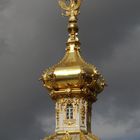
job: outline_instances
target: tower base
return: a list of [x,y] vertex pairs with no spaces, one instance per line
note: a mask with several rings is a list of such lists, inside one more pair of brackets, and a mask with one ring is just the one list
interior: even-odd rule
[[62,134],[53,133],[55,134],[48,136],[50,137],[46,137],[42,140],[99,140],[99,138],[94,135],[90,133],[86,133],[88,134],[81,132],[74,132],[68,133],[70,132],[66,132]]

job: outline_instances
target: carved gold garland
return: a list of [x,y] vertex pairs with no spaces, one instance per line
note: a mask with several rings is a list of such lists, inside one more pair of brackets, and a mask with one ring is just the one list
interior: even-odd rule
[[62,98],[57,101],[62,105],[69,104],[67,103],[77,105],[79,102],[79,98]]
[[75,124],[76,123],[76,119],[71,119],[69,120],[65,119],[64,122],[64,124],[69,125],[69,126]]

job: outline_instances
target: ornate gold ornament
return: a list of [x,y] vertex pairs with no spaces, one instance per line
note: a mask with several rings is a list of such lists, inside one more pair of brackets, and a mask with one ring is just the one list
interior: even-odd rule
[[70,120],[65,119],[64,122],[64,124],[69,125],[67,126],[75,125],[76,121],[76,119],[68,119]]
[[72,140],[72,138],[69,133],[68,131],[67,131],[63,138],[60,140]]
[[67,104],[73,104],[73,106],[79,105],[80,102],[80,98],[73,98],[69,97],[67,98],[61,98],[57,100],[57,103],[61,105],[59,106],[64,106],[65,108]]
[[65,10],[66,13],[64,14],[63,12],[62,15],[68,16],[72,16],[70,17],[75,16],[76,16],[80,13],[79,9],[81,5],[81,0],[59,0],[59,4],[62,9]]

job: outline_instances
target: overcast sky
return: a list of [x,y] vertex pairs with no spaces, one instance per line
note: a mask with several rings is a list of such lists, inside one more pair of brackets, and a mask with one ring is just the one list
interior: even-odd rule
[[[0,140],[39,140],[47,134],[53,133],[55,124],[54,115],[54,105],[52,101],[49,97],[46,90],[42,87],[42,83],[38,81],[38,80],[44,69],[58,62],[63,57],[65,50],[65,43],[67,39],[67,19],[61,16],[61,11],[56,0],[0,0]],[[92,128],[93,132],[101,138],[101,140],[140,140],[140,73],[140,0],[84,0],[81,9],[81,14],[79,17],[80,35],[82,56],[89,62],[97,66],[97,67],[104,76],[108,84],[103,93],[99,95],[98,100],[93,106]]]

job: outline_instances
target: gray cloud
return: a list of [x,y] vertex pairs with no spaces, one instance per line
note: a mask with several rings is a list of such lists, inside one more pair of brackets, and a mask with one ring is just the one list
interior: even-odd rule
[[10,0],[1,0],[0,3],[0,11],[5,9],[11,2]]
[[[139,56],[139,49],[140,40],[139,42],[140,29],[138,25],[137,29],[136,27],[131,34],[126,37],[127,39],[122,43],[114,49],[114,52],[111,59],[106,61],[105,62],[103,67],[105,68],[105,72],[108,78],[109,83],[109,86],[107,90],[101,99],[95,106],[97,107],[96,110],[96,115],[102,114],[102,118],[105,127],[106,125],[109,129],[96,132],[98,133],[103,137],[101,133],[106,135],[107,136],[111,135],[110,139],[114,138],[114,136],[120,138],[121,139],[129,133],[130,135],[128,136],[132,139],[135,136],[139,134],[140,128],[140,123],[138,119],[140,115],[139,112],[140,105],[139,100],[139,94],[138,94],[140,89],[138,83],[139,85],[139,79],[138,74],[140,67],[138,64]],[[95,119],[95,124],[97,125],[99,121],[97,116],[97,123]],[[97,127],[98,130],[101,127]],[[118,133],[120,129],[120,134],[118,134]],[[112,134],[110,132],[111,131],[113,131]],[[107,94],[108,96],[104,95]]]
[[8,47],[7,40],[2,38],[0,40],[0,56],[2,52],[6,51],[7,47]]
[[[46,134],[53,132],[54,124],[54,106],[46,91],[38,80],[43,70],[49,66],[56,63],[64,54],[65,42],[67,38],[66,25],[66,19],[61,16],[59,8],[56,1],[32,0],[25,1],[21,0],[13,0],[11,6],[8,6],[8,0],[7,3],[7,8],[3,9],[0,18],[0,37],[2,38],[0,52],[1,55],[0,60],[0,96],[0,109],[2,112],[0,116],[0,139],[7,140],[37,140],[41,138]],[[80,31],[80,37],[82,44],[81,48],[83,56],[89,61],[101,69],[107,80],[109,86],[105,90],[103,94],[99,96],[98,102],[93,106],[95,118],[93,117],[95,125],[95,132],[101,136],[103,140],[105,140],[107,134],[109,135],[108,139],[112,140],[119,135],[124,139],[128,138],[126,132],[129,131],[139,129],[139,122],[135,123],[139,115],[137,112],[140,106],[139,101],[139,85],[138,73],[140,67],[138,63],[139,57],[139,41],[140,33],[139,29],[140,21],[140,2],[136,0],[120,0],[116,1],[108,0],[106,1],[102,0],[94,1],[86,0],[83,4],[79,21]],[[104,130],[102,124],[110,128],[116,127],[110,132]],[[11,53],[4,53],[5,49]],[[115,135],[114,138],[112,138],[111,132]],[[133,121],[130,126],[129,121]],[[134,132],[129,136],[129,137],[133,136]],[[121,129],[123,133],[119,134]]]
[[[129,34],[129,30],[140,23],[140,19],[138,17],[140,11],[139,7],[140,3],[139,1],[125,0],[123,1],[119,0],[115,2],[116,1],[109,0],[105,1],[101,0],[96,1],[96,0],[94,2],[90,1],[86,2],[85,6],[83,6],[83,12],[85,16],[81,16],[80,22],[81,32],[81,37],[83,44],[82,48],[87,55],[86,57],[90,54],[92,57],[92,55],[96,56],[90,58],[90,60],[94,59],[95,61],[99,61],[103,59],[110,59],[112,52],[114,49],[114,45],[118,44],[125,39],[126,35]],[[87,46],[94,49],[92,50],[94,51],[89,50]],[[93,31],[91,32],[90,30],[92,27]],[[89,34],[93,34],[90,37]]]

